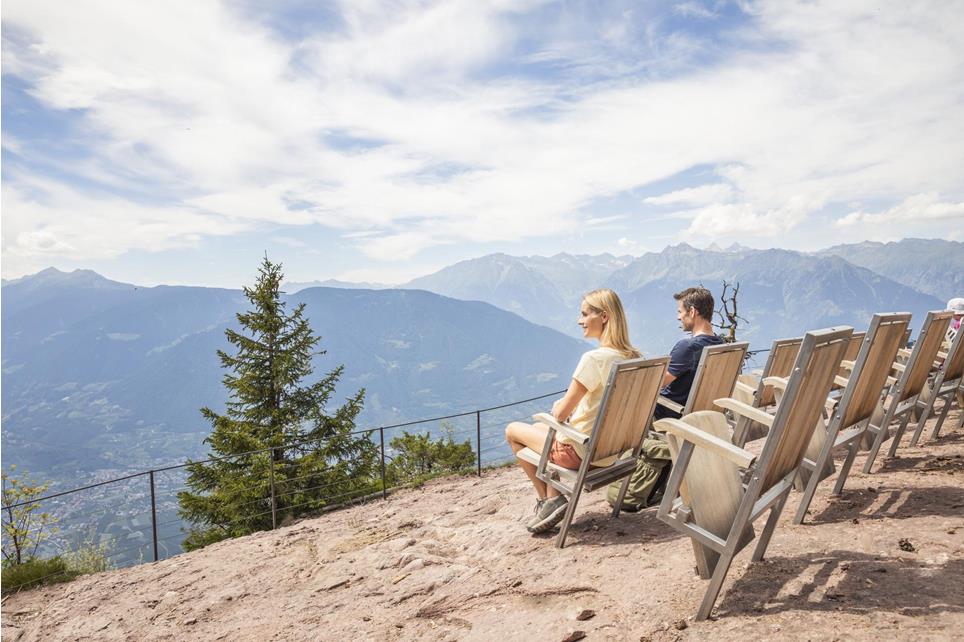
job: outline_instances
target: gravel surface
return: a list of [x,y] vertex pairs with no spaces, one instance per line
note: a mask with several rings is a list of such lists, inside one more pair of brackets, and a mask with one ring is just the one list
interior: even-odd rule
[[[801,495],[793,492],[763,563],[750,563],[751,545],[736,558],[711,621],[692,621],[707,584],[695,576],[691,543],[657,520],[654,509],[611,520],[603,491],[583,495],[566,549],[553,548],[554,533],[531,537],[521,524],[535,500],[521,470],[511,468],[486,471],[483,477],[446,478],[377,501],[150,564],[83,577],[70,583],[13,595],[3,603],[3,640],[500,640],[677,640],[681,639],[922,640],[952,639],[964,632],[964,434],[950,431],[937,441],[899,450],[899,457],[868,475],[860,473],[863,457],[858,457],[842,498],[831,499],[829,479],[820,486],[807,525],[793,526],[789,521]],[[958,411],[952,411],[947,425],[954,426]]]

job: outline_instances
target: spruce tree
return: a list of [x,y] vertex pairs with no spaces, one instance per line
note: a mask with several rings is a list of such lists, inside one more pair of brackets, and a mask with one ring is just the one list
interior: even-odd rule
[[223,415],[205,406],[200,412],[212,425],[212,433],[204,440],[210,447],[212,461],[192,463],[188,468],[187,490],[178,494],[181,515],[194,524],[183,546],[189,550],[223,539],[272,527],[272,476],[274,480],[275,509],[277,522],[313,512],[331,503],[339,503],[374,490],[376,448],[369,438],[350,435],[363,404],[363,388],[332,413],[326,411],[344,367],[339,366],[314,383],[303,383],[312,374],[312,358],[325,352],[315,350],[319,340],[304,317],[304,303],[298,304],[289,315],[281,298],[282,266],[263,259],[255,286],[243,288],[251,309],[236,315],[242,330],[225,330],[227,340],[234,348],[233,355],[219,349],[218,355],[225,371],[223,383],[230,395]]

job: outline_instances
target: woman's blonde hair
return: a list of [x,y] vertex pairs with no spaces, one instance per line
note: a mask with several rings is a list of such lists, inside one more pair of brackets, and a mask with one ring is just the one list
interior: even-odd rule
[[630,342],[626,318],[622,304],[617,294],[608,287],[591,291],[584,295],[583,300],[595,313],[604,313],[609,317],[604,326],[600,340],[600,345],[612,348],[622,353],[625,358],[633,358],[640,357],[641,353]]

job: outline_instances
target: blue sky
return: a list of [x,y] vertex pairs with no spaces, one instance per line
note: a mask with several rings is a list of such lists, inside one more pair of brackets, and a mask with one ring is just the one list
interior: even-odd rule
[[52,265],[62,269],[91,268],[116,279],[146,284],[183,283],[236,287],[250,280],[263,253],[283,262],[291,281],[332,278],[398,283],[466,258],[499,251],[515,254],[593,253],[638,254],[680,242],[812,250],[839,243],[912,237],[964,238],[964,2],[561,2],[516,0],[208,2],[131,3],[78,1],[11,0],[3,4],[2,273],[11,279]]

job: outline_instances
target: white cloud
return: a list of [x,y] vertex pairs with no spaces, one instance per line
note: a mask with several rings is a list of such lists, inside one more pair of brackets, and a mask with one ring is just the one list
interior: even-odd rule
[[251,228],[242,222],[229,220],[187,207],[136,204],[128,200],[103,195],[95,196],[82,193],[56,182],[39,179],[4,183],[2,193],[4,214],[2,249],[4,259],[29,271],[45,267],[59,259],[100,259],[116,257],[128,251],[156,251],[195,246],[202,236],[232,235]]
[[714,11],[705,6],[699,2],[694,1],[678,2],[672,6],[674,12],[685,17],[696,17],[706,19],[711,19],[716,18],[718,14]]
[[860,211],[853,211],[835,222],[837,227],[847,227],[857,225],[866,225],[873,226],[891,223],[911,223],[923,221],[949,221],[955,219],[964,219],[964,202],[942,202],[938,194],[933,193],[919,194],[909,197],[894,207],[879,213],[867,213]]
[[682,235],[687,238],[717,238],[721,236],[753,236],[772,237],[780,234],[802,222],[810,212],[818,210],[823,204],[817,202],[813,202],[802,196],[795,196],[788,199],[787,203],[781,207],[761,211],[749,203],[713,204],[688,212],[692,217],[692,221]]
[[[4,69],[33,82],[32,94],[49,108],[75,111],[90,154],[83,159],[38,158],[28,143],[4,130],[4,147],[116,191],[111,196],[61,185],[48,203],[30,197],[28,169],[4,176],[4,269],[16,272],[61,253],[78,259],[181,246],[205,235],[235,233],[265,223],[336,227],[370,260],[406,260],[441,244],[504,241],[573,233],[606,216],[593,210],[593,203],[697,167],[710,167],[715,182],[644,199],[645,205],[680,206],[684,236],[730,235],[774,237],[796,228],[830,204],[845,202],[903,202],[912,194],[935,194],[930,212],[964,199],[961,185],[964,75],[960,1],[878,8],[873,2],[747,3],[754,22],[728,37],[752,44],[745,52],[725,50],[710,67],[694,68],[692,55],[704,46],[693,34],[666,33],[624,9],[580,27],[590,34],[607,34],[606,46],[546,28],[536,49],[517,59],[524,13],[538,3],[450,1],[414,2],[347,1],[339,5],[343,29],[296,42],[285,41],[219,3],[172,2],[163,4],[12,0],[4,6],[4,25],[27,35],[4,45]],[[492,69],[540,61],[566,73],[501,75]],[[170,206],[147,206],[122,195],[133,192],[157,195]],[[656,58],[639,62],[638,35],[644,32]],[[684,1],[674,11],[696,17],[706,6]],[[334,133],[364,142],[356,147],[333,142]],[[642,64],[662,72],[637,76]],[[650,219],[639,216],[640,234]]]
[[729,185],[722,183],[716,183],[678,190],[657,196],[644,199],[643,203],[654,205],[676,205],[680,204],[691,205],[707,205],[715,203],[721,203],[729,201],[733,195],[733,190]]

